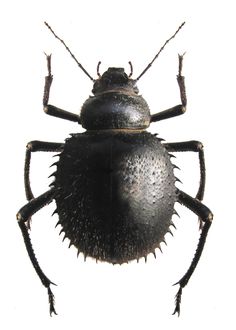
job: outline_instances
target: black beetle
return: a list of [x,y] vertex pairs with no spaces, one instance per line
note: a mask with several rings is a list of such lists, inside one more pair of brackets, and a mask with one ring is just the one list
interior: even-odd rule
[[[99,69],[100,61],[97,68],[98,79],[93,79],[77,60],[63,40],[58,37],[49,25],[45,23],[56,38],[60,40],[83,71],[94,83],[92,91],[94,95],[89,97],[83,105],[79,116],[48,104],[50,88],[53,78],[51,72],[51,55],[47,56],[48,74],[45,79],[45,85],[43,102],[45,112],[50,115],[77,122],[87,130],[83,133],[73,134],[63,143],[32,141],[27,144],[25,164],[25,189],[28,203],[17,212],[18,223],[22,232],[27,250],[32,263],[43,284],[48,290],[50,314],[55,313],[53,293],[50,288],[51,282],[41,269],[35,256],[29,235],[30,220],[32,215],[55,199],[61,231],[80,252],[97,260],[120,264],[142,257],[146,258],[149,253],[155,254],[155,250],[164,240],[165,235],[173,224],[172,215],[176,213],[174,206],[177,201],[187,207],[199,217],[201,234],[195,255],[187,272],[177,283],[179,287],[176,297],[176,306],[174,312],[179,314],[182,289],[188,282],[200,258],[213,217],[211,212],[202,202],[205,185],[205,166],[203,144],[197,141],[190,141],[174,143],[165,143],[159,138],[146,131],[150,123],[173,117],[184,113],[187,103],[184,80],[182,72],[183,55],[179,56],[179,71],[177,77],[180,90],[181,104],[156,114],[150,115],[149,107],[143,97],[138,94],[137,81],[150,67],[168,42],[174,38],[184,23],[178,29],[172,37],[168,39],[154,58],[136,79],[131,79],[133,66],[130,62],[131,72],[128,77],[123,68],[110,68],[100,76]],[[175,186],[176,179],[170,153],[181,151],[192,151],[198,153],[200,166],[200,182],[199,189],[194,199]],[[48,191],[35,198],[31,190],[29,176],[31,153],[37,151],[60,152],[56,170],[53,174],[55,178]]]

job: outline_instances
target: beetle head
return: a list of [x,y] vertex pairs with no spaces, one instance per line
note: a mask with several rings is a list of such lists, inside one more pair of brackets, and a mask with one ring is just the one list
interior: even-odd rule
[[138,94],[138,89],[136,85],[136,80],[131,79],[125,72],[123,68],[117,68],[111,67],[101,75],[99,73],[99,79],[95,80],[92,91],[94,95],[100,94],[102,93],[113,92],[115,91],[124,93],[126,92],[130,94]]

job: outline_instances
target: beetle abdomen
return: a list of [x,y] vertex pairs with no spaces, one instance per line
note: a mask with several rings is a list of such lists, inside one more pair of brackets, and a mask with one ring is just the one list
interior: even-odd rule
[[76,134],[66,141],[64,150],[60,156],[55,182],[57,210],[60,223],[66,236],[81,252],[96,259],[116,263],[120,263],[145,256],[159,246],[171,223],[176,197],[175,179],[172,165],[167,152],[157,138],[146,132],[128,132],[124,133],[115,131],[95,131],[81,134]]

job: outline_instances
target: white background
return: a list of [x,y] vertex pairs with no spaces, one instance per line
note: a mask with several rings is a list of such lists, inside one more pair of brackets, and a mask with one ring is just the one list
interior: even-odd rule
[[[137,329],[204,329],[208,327],[219,329],[235,329],[235,151],[235,90],[236,64],[235,37],[236,31],[234,1],[148,1],[109,1],[103,0],[67,1],[1,1],[0,19],[1,43],[0,79],[1,103],[1,218],[0,329],[95,329],[100,330]],[[76,113],[93,88],[91,82],[77,66],[63,47],[52,35],[43,24],[44,19],[48,21],[55,30],[66,42],[79,60],[92,76],[96,76],[97,61],[102,60],[101,72],[112,66],[122,66],[129,72],[128,60],[132,60],[135,78],[150,61],[166,39],[170,37],[183,20],[187,23],[178,35],[168,46],[152,67],[139,82],[139,88],[154,113],[179,103],[179,93],[175,77],[177,72],[177,54],[186,52],[184,67],[188,100],[188,109],[185,115],[151,125],[151,132],[157,132],[168,141],[201,140],[205,146],[207,173],[207,183],[204,203],[212,209],[215,216],[203,255],[193,276],[183,293],[181,317],[172,316],[175,294],[178,288],[172,286],[186,271],[194,254],[199,234],[196,215],[177,205],[181,219],[174,218],[177,229],[172,237],[167,235],[167,247],[163,245],[163,254],[157,252],[157,261],[150,255],[146,264],[143,260],[126,265],[97,264],[92,260],[76,259],[76,251],[72,248],[67,250],[68,242],[61,243],[62,237],[58,236],[59,228],[53,229],[58,219],[50,216],[54,209],[54,205],[47,206],[33,217],[31,238],[40,264],[50,279],[58,284],[54,289],[58,316],[49,317],[47,293],[37,277],[28,257],[15,217],[16,212],[25,202],[23,183],[23,169],[25,146],[29,140],[62,141],[71,133],[83,131],[77,124],[46,116],[41,109],[46,63],[44,52],[53,53],[52,66],[54,77],[50,103]],[[182,169],[178,175],[183,182],[182,189],[194,196],[199,180],[198,155],[180,153],[175,162]],[[51,181],[47,177],[54,170],[47,167],[54,161],[50,154],[39,153],[33,155],[32,168],[32,185],[35,196],[45,191]]]

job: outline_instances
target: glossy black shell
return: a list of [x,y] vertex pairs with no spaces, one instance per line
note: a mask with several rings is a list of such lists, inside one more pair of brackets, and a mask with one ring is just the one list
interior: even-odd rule
[[55,198],[59,217],[59,223],[72,244],[76,246],[79,252],[96,259],[113,263],[122,263],[145,256],[159,246],[168,230],[174,210],[174,205],[177,199],[173,166],[170,160],[170,156],[161,143],[156,137],[145,131],[136,131],[103,130],[99,131],[88,131],[84,133],[74,134],[66,141],[64,149],[60,156],[53,186],[57,189]]
[[95,80],[92,91],[94,95],[89,97],[84,103],[81,109],[80,116],[80,122],[84,128],[89,130],[110,129],[144,129],[149,126],[151,117],[149,108],[147,103],[141,95],[138,95],[138,89],[136,85],[136,80],[130,79],[125,72],[123,68],[109,68],[99,79]]
[[150,124],[150,113],[149,108],[146,102],[143,97],[139,95],[121,92],[113,92],[101,93],[100,95],[92,96],[86,100],[82,107],[81,111],[80,116],[81,123],[83,127],[89,130],[96,129],[118,129],[122,128],[137,129],[137,128],[142,129],[147,128]]

